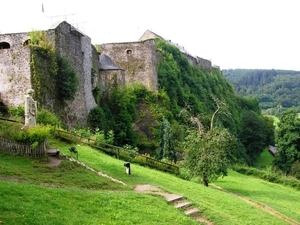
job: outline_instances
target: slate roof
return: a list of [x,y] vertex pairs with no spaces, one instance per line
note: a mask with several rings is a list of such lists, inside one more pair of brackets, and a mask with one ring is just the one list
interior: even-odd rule
[[107,55],[103,53],[100,55],[99,64],[101,69],[104,70],[123,70],[123,69],[116,65],[111,58]]

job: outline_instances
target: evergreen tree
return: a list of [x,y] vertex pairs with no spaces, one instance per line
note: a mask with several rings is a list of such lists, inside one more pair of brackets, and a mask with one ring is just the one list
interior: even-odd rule
[[167,119],[163,118],[160,131],[160,142],[159,159],[161,159],[165,158],[176,163],[177,159],[176,151],[174,146],[174,142],[170,124]]

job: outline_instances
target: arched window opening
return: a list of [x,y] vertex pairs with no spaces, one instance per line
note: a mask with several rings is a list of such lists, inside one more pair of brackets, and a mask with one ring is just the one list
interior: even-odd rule
[[0,49],[10,49],[10,44],[7,42],[0,42]]
[[125,52],[128,54],[132,54],[132,50],[129,49]]

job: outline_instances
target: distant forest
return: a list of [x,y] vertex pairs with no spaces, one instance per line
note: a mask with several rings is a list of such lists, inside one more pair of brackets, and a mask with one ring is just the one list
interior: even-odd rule
[[222,70],[223,75],[228,82],[232,84],[237,94],[246,97],[256,97],[259,101],[260,106],[265,114],[279,115],[282,111],[288,108],[296,108],[300,113],[300,71],[284,70],[280,70],[244,69],[232,69],[228,70]]

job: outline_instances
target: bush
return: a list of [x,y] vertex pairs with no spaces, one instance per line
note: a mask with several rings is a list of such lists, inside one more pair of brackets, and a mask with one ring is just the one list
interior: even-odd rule
[[10,117],[12,117],[20,119],[24,119],[25,117],[25,115],[24,106],[19,106],[17,107],[10,107],[9,109],[9,113]]
[[59,99],[64,100],[72,100],[75,98],[75,94],[77,90],[78,84],[78,79],[75,71],[68,61],[68,60],[62,57],[58,57],[57,60],[58,69],[56,79],[56,83],[58,90],[58,95]]
[[37,117],[37,123],[39,123],[43,125],[50,125],[54,127],[59,127],[60,125],[60,119],[53,113],[45,109],[40,109],[42,110],[38,110]]
[[296,190],[300,190],[300,180],[298,180],[294,177],[288,177],[281,174],[283,173],[278,172],[276,169],[276,168],[269,167],[264,170],[259,170],[255,168],[244,166],[237,165],[233,166],[233,168],[234,171],[247,175],[251,175],[268,181],[274,183],[276,183],[289,186],[298,189]]
[[51,137],[51,128],[50,126],[38,125],[34,127],[30,127],[25,129],[22,129],[18,126],[12,125],[14,126],[9,126],[9,127],[3,136],[5,138],[20,142],[27,143],[31,144],[34,148],[37,144],[47,140],[47,139]]
[[34,149],[41,143],[45,142],[46,141],[52,136],[51,131],[52,126],[46,125],[38,125],[34,127],[27,127],[23,129],[21,124],[7,121],[1,121],[0,124],[0,136],[4,138],[5,139],[14,141],[31,145],[31,148]]
[[297,161],[293,163],[291,167],[290,175],[297,178],[298,179],[300,179],[300,161]]

